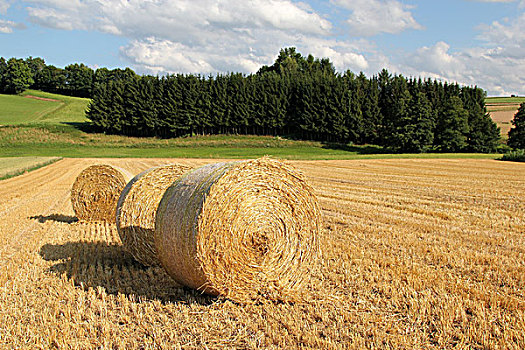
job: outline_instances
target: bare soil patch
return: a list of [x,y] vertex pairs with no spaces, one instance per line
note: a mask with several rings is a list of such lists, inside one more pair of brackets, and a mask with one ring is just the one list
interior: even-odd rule
[[23,97],[28,98],[39,100],[46,101],[56,102],[60,102],[59,100],[48,98],[39,97],[31,95],[26,95]]
[[518,110],[512,110],[510,111],[500,111],[490,112],[490,114],[493,120],[497,123],[510,123],[517,111]]

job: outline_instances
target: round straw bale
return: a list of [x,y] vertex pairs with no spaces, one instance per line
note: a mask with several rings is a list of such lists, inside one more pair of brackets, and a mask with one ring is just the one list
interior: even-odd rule
[[117,203],[121,191],[132,176],[130,173],[122,169],[108,165],[93,165],[83,170],[77,177],[71,189],[71,200],[74,211],[79,220],[90,221],[103,221],[114,222],[115,218]]
[[187,166],[178,164],[172,164],[149,169],[134,177],[126,186],[122,192],[118,201],[117,208],[116,220],[118,232],[123,244],[124,248],[135,257],[135,259],[144,265],[151,266],[159,265],[154,242],[155,215],[161,199],[167,188],[177,179],[191,168]]
[[316,259],[318,251],[318,235],[321,223],[321,217],[318,202],[311,188],[300,173],[282,162],[266,158],[256,160],[211,164],[191,171],[177,180],[165,193],[157,211],[155,234],[155,242],[161,264],[172,277],[180,283],[212,295],[222,295],[238,302],[247,302],[263,299],[292,301],[302,299],[303,292],[302,288]]

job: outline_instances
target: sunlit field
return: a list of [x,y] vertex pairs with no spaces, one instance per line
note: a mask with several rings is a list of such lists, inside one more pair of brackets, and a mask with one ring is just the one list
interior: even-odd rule
[[[492,160],[450,160],[412,159],[304,161],[290,162],[307,176],[320,199],[324,222],[321,237],[321,260],[307,287],[308,301],[301,303],[266,303],[246,305],[204,295],[176,284],[159,268],[144,268],[123,251],[115,226],[111,224],[77,222],[71,207],[69,193],[74,179],[82,169],[91,164],[108,163],[137,173],[149,167],[172,162],[167,159],[64,159],[33,172],[0,182],[0,237],[3,243],[0,249],[0,347],[15,348],[276,348],[466,348],[522,349],[525,345],[525,164]],[[201,165],[214,160],[177,160],[189,165]]]

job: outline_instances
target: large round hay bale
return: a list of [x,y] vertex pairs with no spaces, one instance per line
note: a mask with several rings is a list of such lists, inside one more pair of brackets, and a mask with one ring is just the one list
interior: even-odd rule
[[147,266],[154,266],[159,264],[155,247],[154,240],[155,217],[158,206],[167,188],[184,173],[192,168],[179,164],[172,164],[149,169],[134,177],[125,187],[120,196],[117,207],[116,222],[119,235],[123,243],[124,248],[134,256],[136,260]]
[[159,260],[168,273],[180,283],[212,295],[222,295],[235,301],[246,302],[260,299],[283,300],[293,301],[302,299],[303,286],[310,273],[318,253],[318,236],[321,218],[318,202],[311,188],[300,173],[280,161],[263,158],[257,160],[211,164],[189,172],[169,187],[162,199],[157,212],[155,238]]
[[132,176],[130,173],[122,169],[108,165],[93,165],[83,170],[77,177],[71,189],[71,200],[74,211],[79,220],[88,221],[103,221],[114,222],[116,213],[117,202],[122,190]]

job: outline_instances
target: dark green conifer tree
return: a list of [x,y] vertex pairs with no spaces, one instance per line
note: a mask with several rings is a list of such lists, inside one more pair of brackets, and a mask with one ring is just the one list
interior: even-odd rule
[[509,137],[508,141],[508,145],[516,149],[525,149],[525,103],[522,103],[519,108],[512,121],[513,128],[509,131],[508,135]]
[[389,146],[397,152],[412,153],[419,153],[428,151],[432,147],[434,137],[433,133],[434,123],[431,112],[430,104],[425,95],[421,92],[416,92],[414,96],[410,96],[406,105],[402,112],[394,122],[394,128],[391,136],[389,139]]
[[212,104],[211,97],[211,90],[210,88],[213,77],[209,76],[207,80],[205,77],[200,77],[199,84],[199,95],[197,103],[197,108],[199,112],[199,118],[196,127],[197,132],[203,135],[207,133],[209,129],[213,126],[211,116],[211,108]]
[[109,112],[106,118],[106,122],[108,126],[109,133],[118,134],[122,134],[126,131],[125,126],[126,115],[126,111],[124,107],[124,85],[123,81],[111,81],[109,84]]
[[102,131],[108,131],[110,128],[109,120],[109,116],[111,112],[111,105],[110,94],[109,90],[110,88],[110,84],[98,84],[94,87],[92,99],[89,104],[86,112],[86,116],[91,122],[95,129]]
[[463,104],[460,98],[456,96],[450,96],[444,100],[442,108],[438,114],[438,118],[436,121],[436,127],[434,131],[434,142],[436,149],[442,152],[460,152],[465,150],[467,146],[467,136],[469,131],[468,124],[468,112],[463,108]]
[[3,92],[4,92],[4,87],[5,83],[4,81],[4,77],[7,71],[7,63],[4,57],[0,57],[0,93]]
[[491,118],[485,106],[485,99],[486,95],[484,91],[476,87],[463,87],[461,90],[461,97],[465,108],[468,112],[468,117],[469,131],[467,139],[468,146],[468,150],[474,152],[490,153],[496,151],[500,141],[500,130],[496,123]]
[[382,124],[382,116],[379,104],[379,87],[377,77],[374,76],[366,82],[365,95],[361,109],[362,110],[363,130],[361,137],[362,143],[379,144],[380,142],[380,131]]
[[363,82],[351,72],[347,70],[342,78],[344,85],[343,99],[341,102],[345,110],[345,123],[343,127],[339,127],[342,129],[338,136],[339,141],[356,143],[361,141],[363,132],[363,114],[362,110],[365,98],[364,91]]

